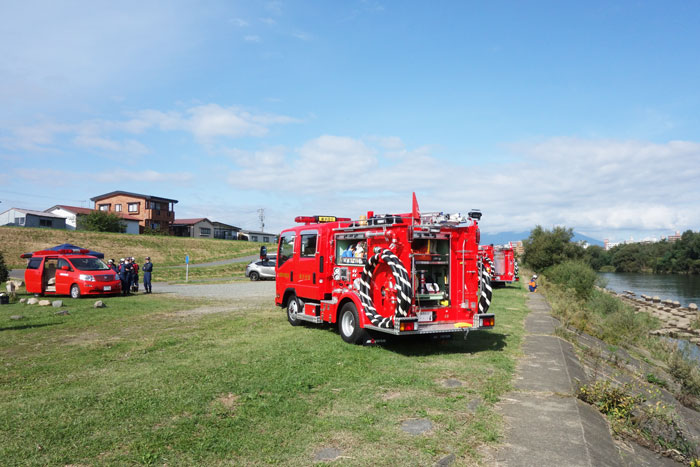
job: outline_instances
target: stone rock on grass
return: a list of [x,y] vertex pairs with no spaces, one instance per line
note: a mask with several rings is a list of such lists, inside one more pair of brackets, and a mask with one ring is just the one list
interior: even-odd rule
[[58,308],[59,308],[63,306],[63,301],[61,300],[56,300],[51,303],[53,307]]
[[329,448],[324,448],[319,451],[314,457],[314,462],[327,462],[334,461],[342,455],[342,451],[336,448],[331,447]]
[[99,300],[94,303],[94,308],[102,308],[106,307],[106,306],[103,301]]
[[54,313],[56,315],[69,315],[70,313],[69,314],[68,310],[61,310]]
[[51,306],[51,301],[47,300],[42,300],[38,302],[39,307],[40,306]]
[[440,459],[435,465],[435,466],[439,467],[448,466],[454,463],[456,459],[456,458],[455,454],[451,453],[450,454]]
[[19,301],[20,304],[25,304],[27,303],[27,299],[25,298],[21,298]]
[[13,315],[9,317],[11,318],[9,319],[14,320],[20,320],[24,318],[24,316],[20,315]]
[[401,429],[405,432],[414,435],[419,435],[431,430],[434,427],[431,421],[427,419],[409,419],[404,421],[401,425]]
[[14,284],[16,290],[17,289],[21,287],[24,286],[24,282],[22,280],[16,279],[11,279],[7,282],[10,282]]
[[688,309],[691,311],[696,312],[698,311],[698,307],[697,304],[693,303],[691,303],[688,305]]
[[29,298],[26,303],[29,305],[34,305],[39,303],[39,300],[37,298],[33,297],[31,298]]
[[460,387],[463,385],[461,381],[454,379],[450,378],[445,380],[442,383],[443,386],[449,388],[455,388]]

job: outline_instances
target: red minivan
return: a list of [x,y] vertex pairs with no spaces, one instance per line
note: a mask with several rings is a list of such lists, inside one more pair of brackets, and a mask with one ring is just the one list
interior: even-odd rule
[[78,298],[83,295],[116,294],[121,292],[121,283],[117,274],[104,262],[98,258],[87,254],[89,250],[82,249],[78,250],[43,250],[20,256],[29,260],[25,272],[25,282],[27,292],[43,295],[69,295],[73,298]]

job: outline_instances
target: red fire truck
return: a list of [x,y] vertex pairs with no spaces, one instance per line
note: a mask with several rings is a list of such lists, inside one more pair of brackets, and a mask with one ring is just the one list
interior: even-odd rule
[[519,273],[517,261],[515,258],[515,253],[513,248],[509,246],[496,246],[492,245],[480,245],[479,249],[485,265],[491,271],[491,280],[494,285],[504,285],[508,283],[512,283],[519,280]]
[[438,213],[420,214],[414,193],[412,213],[377,215],[370,211],[358,220],[328,216],[300,216],[295,219],[301,225],[281,231],[277,254],[276,305],[287,309],[288,322],[295,327],[303,322],[337,324],[341,337],[348,343],[372,343],[368,330],[397,335],[460,333],[491,328],[495,325],[494,315],[487,313],[491,298],[490,278],[478,258],[480,211],[471,211],[468,219],[461,216]]

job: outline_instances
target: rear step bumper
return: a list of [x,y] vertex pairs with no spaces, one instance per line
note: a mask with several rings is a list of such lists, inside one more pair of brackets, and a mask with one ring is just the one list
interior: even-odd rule
[[381,328],[371,325],[364,326],[364,328],[394,335],[417,335],[434,334],[457,333],[467,333],[471,331],[492,329],[494,326],[488,326],[480,327],[480,324],[484,318],[495,318],[494,314],[491,313],[487,314],[478,314],[474,315],[474,321],[475,325],[461,321],[455,321],[434,323],[426,322],[418,322],[416,318],[409,318],[397,319],[397,323],[400,321],[413,321],[417,328],[416,330],[408,331],[400,331],[397,324],[397,328]]

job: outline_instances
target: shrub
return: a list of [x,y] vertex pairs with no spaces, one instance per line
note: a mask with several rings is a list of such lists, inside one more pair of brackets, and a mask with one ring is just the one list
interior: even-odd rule
[[585,263],[581,261],[566,261],[562,263],[551,267],[544,273],[552,283],[562,286],[573,291],[578,299],[585,300],[590,296],[594,288],[597,278],[596,273]]
[[685,352],[680,350],[676,350],[670,354],[669,365],[669,372],[674,379],[681,385],[681,389],[682,395],[700,396],[700,370],[697,365],[692,362]]
[[8,270],[5,264],[3,255],[0,252],[0,283],[7,281],[9,274]]
[[78,229],[83,230],[101,232],[109,232],[124,233],[126,230],[126,224],[117,214],[99,210],[96,210],[89,214],[78,217]]

